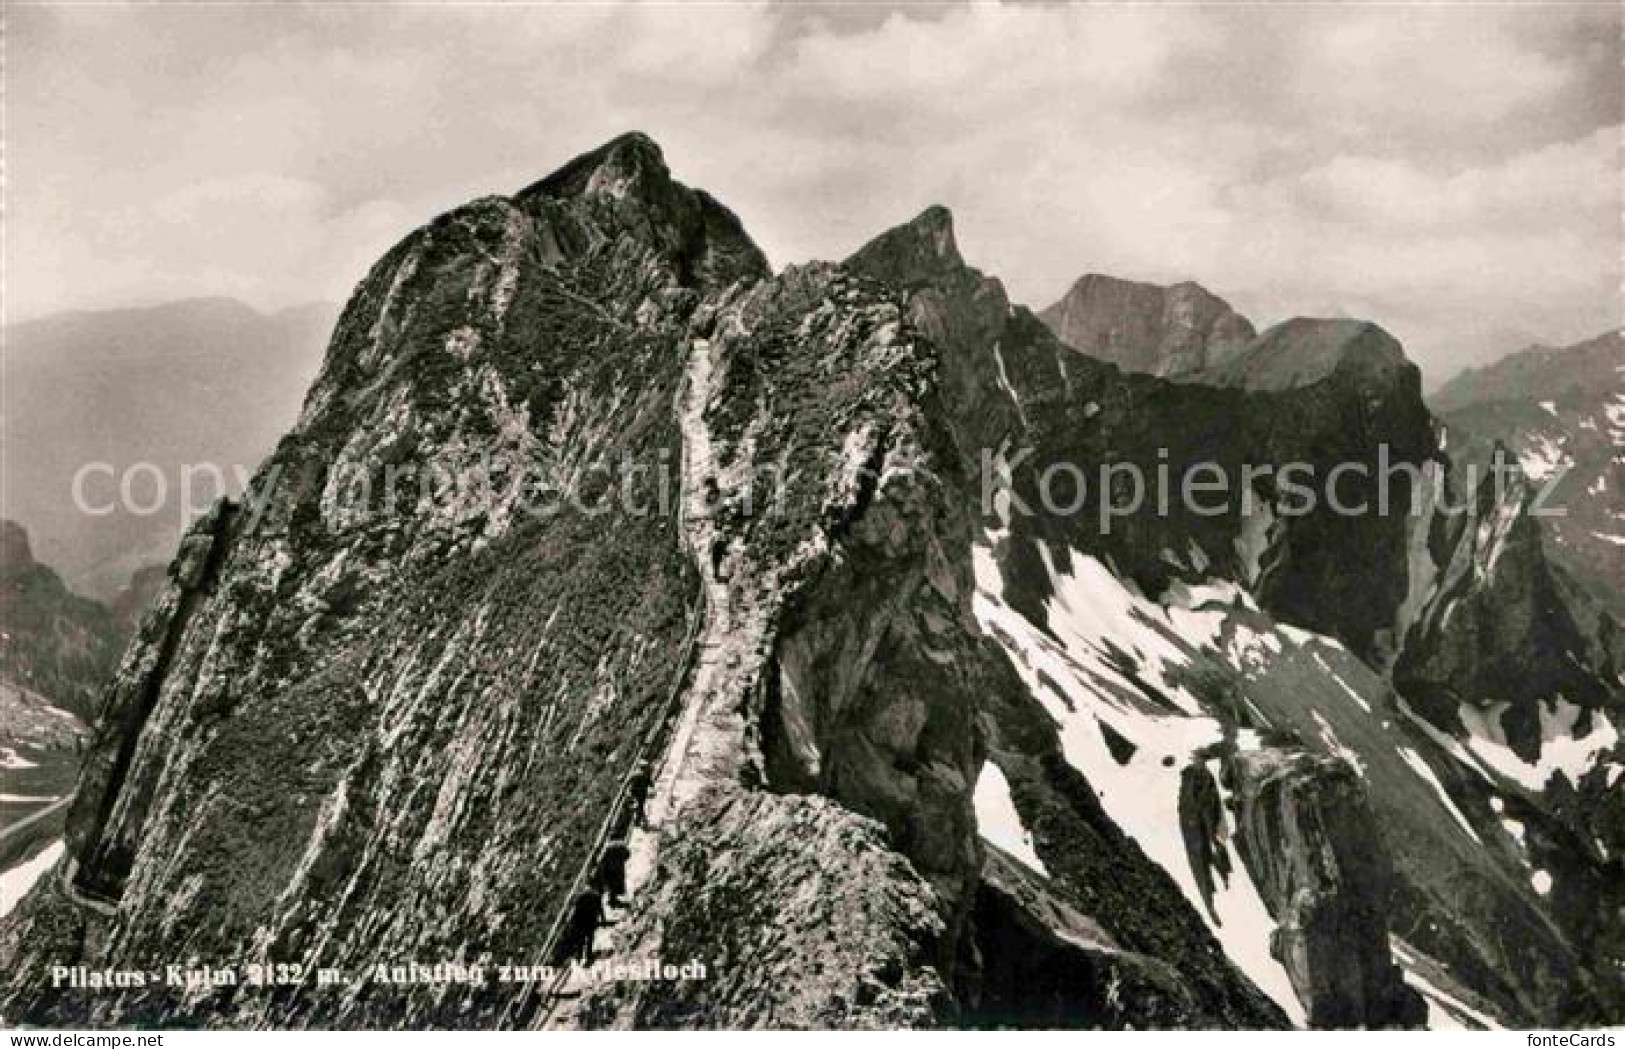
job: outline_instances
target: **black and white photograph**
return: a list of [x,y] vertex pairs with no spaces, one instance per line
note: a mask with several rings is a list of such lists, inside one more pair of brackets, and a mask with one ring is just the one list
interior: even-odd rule
[[1486,0],[965,2],[4,0],[0,30],[0,1028],[7,1045],[157,1047],[352,1032],[982,1031],[1362,1032],[1361,1040],[1501,1031],[1506,1045],[1614,1048],[1625,1023],[1625,3]]

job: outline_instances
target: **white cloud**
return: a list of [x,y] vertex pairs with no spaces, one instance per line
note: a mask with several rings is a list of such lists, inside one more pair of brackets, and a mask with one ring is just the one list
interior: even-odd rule
[[968,256],[1034,305],[1044,305],[1085,269],[1159,280],[1198,278],[1265,323],[1296,312],[1363,311],[1396,332],[1434,370],[1506,350],[1511,338],[1578,339],[1619,321],[1619,12],[1593,8],[1266,6],[976,5],[891,11],[719,4],[307,8],[21,9],[12,22],[7,262],[12,315],[178,294],[233,293],[263,306],[346,295],[372,259],[412,226],[476,194],[511,191],[618,132],[639,127],[658,138],[680,178],[709,189],[737,210],[777,264],[839,255],[932,202],[953,207]]

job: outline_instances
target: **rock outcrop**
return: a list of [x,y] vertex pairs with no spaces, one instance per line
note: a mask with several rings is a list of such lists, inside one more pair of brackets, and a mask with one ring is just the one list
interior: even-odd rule
[[116,664],[122,633],[105,606],[71,592],[53,569],[35,560],[27,531],[12,521],[0,520],[0,666],[0,680],[6,687],[29,691],[88,723],[94,719],[101,691]]
[[1272,952],[1285,967],[1313,1026],[1324,1028],[1421,1027],[1426,1011],[1421,995],[1406,985],[1389,951],[1389,916],[1393,906],[1394,876],[1386,851],[1370,847],[1380,837],[1357,772],[1344,761],[1275,750],[1239,754],[1228,768],[1237,781],[1235,799],[1239,849],[1278,927],[1272,936]]

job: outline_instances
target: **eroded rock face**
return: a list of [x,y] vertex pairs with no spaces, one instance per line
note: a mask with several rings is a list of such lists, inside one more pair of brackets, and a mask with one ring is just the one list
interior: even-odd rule
[[[694,826],[680,812],[730,804],[742,786],[782,793],[823,795],[884,825],[887,839],[926,881],[943,931],[929,945],[936,978],[949,987],[981,860],[968,798],[982,746],[973,719],[985,679],[1001,665],[970,619],[969,524],[959,504],[958,466],[936,413],[936,351],[904,319],[892,292],[834,267],[815,265],[794,269],[697,314],[684,416],[689,458],[684,488],[706,496],[683,523],[706,589],[708,621],[693,691],[693,739],[666,759],[680,827]],[[668,911],[640,912],[618,936],[625,950],[649,950],[665,930],[699,918],[685,912],[701,898],[677,892]]]
[[[0,815],[0,871],[5,871],[8,898],[23,875],[11,873],[16,866],[49,863],[38,857],[60,837],[68,799],[99,708],[102,691],[114,671],[126,629],[107,608],[68,589],[55,569],[36,560],[29,534],[16,523],[0,519],[0,790],[4,797]],[[10,910],[16,898],[0,899],[0,914]]]
[[1537,490],[1504,454],[1494,460],[1499,472],[1484,477],[1475,492],[1463,497],[1464,511],[1452,518],[1440,514],[1432,520],[1433,538],[1445,553],[1432,586],[1432,597],[1410,633],[1394,676],[1407,696],[1445,725],[1458,725],[1457,707],[1464,702],[1479,710],[1495,710],[1514,752],[1532,762],[1539,756],[1541,731],[1538,704],[1557,697],[1586,708],[1608,705],[1614,656],[1604,618],[1577,595],[1567,594],[1557,569],[1546,559],[1539,520],[1531,514]]
[[1301,753],[1264,750],[1239,755],[1229,768],[1235,779],[1240,851],[1279,926],[1273,935],[1273,952],[1285,966],[1314,1026],[1322,1028],[1421,1027],[1426,1011],[1421,997],[1405,984],[1389,950],[1394,875],[1385,849],[1372,847],[1380,838],[1357,773],[1345,763]]
[[1549,557],[1551,519],[1534,516],[1542,494],[1504,448],[1494,448],[1474,492],[1461,491],[1477,476],[1467,469],[1450,496],[1457,511],[1424,517],[1417,525],[1428,534],[1438,569],[1429,575],[1426,596],[1392,671],[1395,685],[1432,731],[1460,741],[1457,752],[1490,790],[1502,828],[1512,831],[1521,875],[1531,881],[1582,958],[1600,975],[1601,994],[1617,998],[1625,989],[1616,972],[1625,951],[1625,913],[1618,907],[1618,852],[1611,842],[1607,812],[1615,806],[1625,754],[1620,728],[1625,703],[1620,674],[1625,652],[1615,618]]
[[[639,733],[667,704],[692,616],[696,577],[675,541],[677,508],[660,490],[681,441],[670,405],[682,378],[682,340],[693,304],[751,261],[714,206],[661,179],[652,143],[632,137],[609,145],[588,165],[639,176],[473,203],[412,234],[375,267],[345,312],[299,423],[256,479],[253,502],[222,508],[183,543],[168,590],[127,655],[74,809],[64,891],[100,904],[81,960],[90,965],[163,957],[273,957],[358,971],[387,958],[533,958],[542,951],[619,780],[638,761]],[[48,1016],[93,1009],[97,1022],[333,1024],[501,1024],[511,1003],[496,989],[362,986],[341,995],[155,992],[73,1000],[32,986],[12,986],[14,1012]]]

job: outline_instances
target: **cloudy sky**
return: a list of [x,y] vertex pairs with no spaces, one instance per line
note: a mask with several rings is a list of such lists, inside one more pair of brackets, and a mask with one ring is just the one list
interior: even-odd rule
[[1030,304],[1044,306],[1089,270],[1160,282],[1196,278],[1264,325],[1297,314],[1373,318],[1402,338],[1432,379],[1533,341],[1570,342],[1621,324],[1621,8],[1611,0],[1591,5],[1383,4],[817,5],[770,7],[737,3],[280,7],[223,4],[7,6],[5,309],[11,321],[58,311],[226,293],[265,309],[347,295],[372,260],[415,225],[478,194],[511,192],[614,134],[636,128],[655,136],[680,179],[709,189],[738,212],[775,264],[840,256],[934,201],[953,208],[964,254]]

